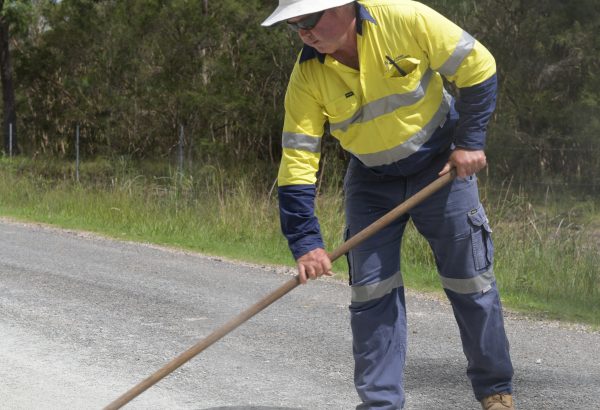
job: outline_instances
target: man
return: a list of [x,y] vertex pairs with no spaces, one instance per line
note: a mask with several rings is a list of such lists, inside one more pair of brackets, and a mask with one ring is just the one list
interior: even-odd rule
[[[420,3],[403,0],[379,0],[355,2],[344,0],[280,0],[278,9],[262,24],[268,26],[285,20],[305,44],[293,69],[286,94],[282,159],[278,179],[282,229],[296,259],[301,283],[330,272],[331,264],[324,247],[314,210],[315,182],[320,154],[320,143],[326,126],[351,157],[344,183],[347,235],[354,235],[452,167],[456,168],[458,178],[410,212],[410,218],[433,249],[442,284],[454,310],[468,364],[467,372],[477,399],[485,410],[512,409],[512,368],[499,297],[492,268],[493,249],[487,217],[479,199],[475,174],[486,165],[484,146],[486,127],[495,105],[497,83],[494,58],[480,43],[447,19]],[[400,241],[409,216],[403,217],[348,253],[352,298],[350,307],[355,365],[355,385],[362,402],[356,409],[398,409],[404,407],[403,374],[407,339],[404,291],[400,267]],[[460,97],[455,101],[444,89],[442,76],[457,87]],[[449,397],[448,408],[454,408]]]

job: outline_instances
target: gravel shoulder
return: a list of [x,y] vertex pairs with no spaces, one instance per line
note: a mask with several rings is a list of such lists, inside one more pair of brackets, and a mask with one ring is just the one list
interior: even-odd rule
[[[246,264],[150,245],[112,240],[97,235],[0,219],[0,368],[2,409],[76,409],[101,408],[290,278],[287,268]],[[352,409],[359,401],[352,384],[351,336],[348,321],[349,288],[341,281],[324,279],[299,287],[131,402],[127,408],[152,409]],[[532,319],[516,313],[507,313],[506,321],[515,367],[516,399],[520,409],[593,409],[600,403],[600,334],[584,326]],[[465,374],[466,365],[450,307],[442,297],[407,290],[409,330],[409,352],[406,370],[407,409],[444,409],[451,408],[478,409]]]

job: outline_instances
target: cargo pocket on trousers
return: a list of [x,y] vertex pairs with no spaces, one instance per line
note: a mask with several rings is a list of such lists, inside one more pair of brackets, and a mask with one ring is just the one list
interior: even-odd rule
[[468,217],[471,229],[471,234],[472,248],[475,266],[475,269],[482,270],[491,266],[493,262],[493,256],[494,250],[491,235],[492,231],[489,225],[489,222],[482,206],[480,204],[477,209],[474,209],[469,212]]

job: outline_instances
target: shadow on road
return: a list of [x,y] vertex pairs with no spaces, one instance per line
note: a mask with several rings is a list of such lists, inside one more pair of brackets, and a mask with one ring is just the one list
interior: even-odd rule
[[300,408],[278,407],[253,406],[227,406],[225,407],[219,407],[203,409],[204,410],[304,410]]
[[421,357],[416,358],[411,358],[405,369],[405,388],[410,389],[417,387],[429,386],[446,387],[453,389],[460,385],[465,385],[469,382],[466,373],[466,361],[463,363],[437,358],[436,359]]

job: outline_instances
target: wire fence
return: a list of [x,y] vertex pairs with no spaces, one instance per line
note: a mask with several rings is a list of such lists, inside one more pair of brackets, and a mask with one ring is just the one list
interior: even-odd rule
[[[490,192],[501,192],[509,186],[516,190],[521,189],[533,193],[542,193],[570,194],[578,196],[589,196],[600,199],[600,149],[568,147],[546,147],[540,150],[538,140],[531,145],[492,147],[486,152],[489,160],[488,167],[479,173],[479,178]],[[179,124],[172,137],[172,143],[164,155],[179,175],[194,173],[194,158],[205,154],[198,150],[205,148],[204,144],[194,144],[195,136],[187,132],[184,124]],[[76,124],[72,132],[72,143],[75,166],[74,176],[76,181],[80,181],[82,161],[86,161],[85,154],[82,159],[81,147],[88,137],[80,124]],[[546,154],[557,152],[561,154],[562,161],[569,164],[569,168],[552,169],[540,159],[542,152]],[[4,155],[12,158],[15,154],[13,136],[13,125],[9,124],[8,141]],[[341,148],[328,140],[324,149],[330,151],[327,155],[349,158],[345,154],[340,154]],[[499,165],[495,159],[503,157],[494,153],[495,148],[503,153],[518,153],[518,156],[512,156],[508,164]],[[587,169],[585,177],[580,171],[571,173],[569,169]],[[338,161],[339,172],[343,172],[344,160]],[[591,167],[599,172],[590,172]],[[88,158],[91,162],[94,158]]]

